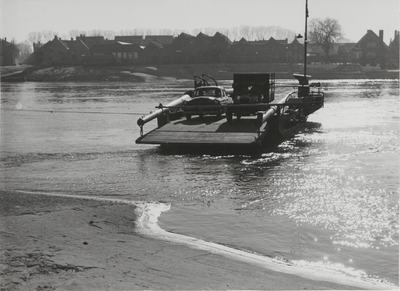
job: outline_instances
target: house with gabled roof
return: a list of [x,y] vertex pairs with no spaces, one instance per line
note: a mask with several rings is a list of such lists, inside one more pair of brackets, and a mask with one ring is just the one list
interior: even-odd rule
[[36,48],[34,52],[34,59],[35,63],[39,64],[43,64],[55,66],[61,66],[66,65],[71,63],[72,59],[71,60],[70,50],[66,43],[56,36],[54,36],[54,39],[41,46]]
[[217,63],[223,62],[227,60],[227,56],[228,56],[232,45],[232,41],[226,36],[220,32],[216,32],[213,37],[212,37],[208,48],[209,56],[212,62]]
[[143,62],[147,64],[156,64],[165,63],[167,60],[165,53],[164,46],[160,43],[157,41],[152,41],[144,48],[143,53]]
[[74,61],[75,64],[80,64],[82,60],[82,57],[90,55],[90,50],[87,44],[81,39],[77,38],[74,42],[72,38],[71,41],[67,42],[64,41],[69,48],[71,57]]
[[383,38],[383,30],[379,30],[379,36],[375,34],[372,30],[367,30],[367,33],[358,41],[354,47],[350,52],[350,57],[352,62],[359,63],[363,65],[368,64],[374,65],[379,64],[385,64],[387,60],[388,54],[388,46],[384,43]]
[[81,63],[82,57],[90,54],[90,49],[86,42],[84,37],[77,37],[76,40],[63,40],[55,35],[54,39],[42,45],[40,44],[34,44],[34,52],[29,60],[35,64],[41,64],[57,66],[72,65],[76,65]]
[[286,59],[285,60],[286,63],[295,63],[304,62],[304,46],[296,39],[298,38],[294,38],[294,39],[291,43],[285,44]]
[[165,48],[166,49],[166,53],[169,57],[169,61],[173,63],[186,63],[193,62],[194,57],[193,56],[193,46],[194,48],[196,38],[192,35],[183,32],[176,37],[175,36],[173,43]]
[[7,41],[6,37],[5,39],[1,39],[0,48],[0,65],[3,66],[12,66],[16,64],[16,58],[17,50],[14,44],[7,42]]

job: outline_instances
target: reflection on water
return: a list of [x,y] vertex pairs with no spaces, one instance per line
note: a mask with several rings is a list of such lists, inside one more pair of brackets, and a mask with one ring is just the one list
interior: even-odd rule
[[[159,103],[168,103],[193,86],[191,79],[177,82],[157,82],[153,84],[35,83],[6,84],[2,86],[1,111],[1,169],[0,182],[4,189],[58,192],[71,194],[105,196],[120,196],[134,200],[171,202],[172,209],[161,216],[161,224],[166,229],[270,256],[323,268],[331,268],[361,276],[377,276],[394,283],[398,282],[398,200],[399,188],[398,143],[399,99],[398,80],[324,80],[326,106],[311,116],[305,131],[292,138],[257,154],[164,154],[158,147],[134,144],[140,132],[135,122],[140,116],[154,110]],[[146,130],[154,129],[155,123],[146,124]],[[230,81],[224,81],[222,85],[231,86]],[[283,81],[290,86],[293,81]],[[280,88],[279,95],[287,89]]]

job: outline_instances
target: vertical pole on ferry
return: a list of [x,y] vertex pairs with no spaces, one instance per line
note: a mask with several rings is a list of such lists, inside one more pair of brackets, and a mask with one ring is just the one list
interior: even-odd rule
[[304,46],[304,77],[306,77],[306,73],[307,59],[307,19],[309,15],[308,10],[308,0],[306,0],[305,13],[305,29]]

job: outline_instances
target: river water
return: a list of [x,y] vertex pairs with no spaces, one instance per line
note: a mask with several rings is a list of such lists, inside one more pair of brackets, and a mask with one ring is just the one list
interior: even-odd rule
[[[309,117],[306,129],[294,137],[256,155],[166,154],[157,146],[134,144],[140,133],[136,123],[139,117],[154,110],[159,103],[167,104],[192,87],[192,80],[154,80],[142,83],[3,83],[1,89],[1,165],[0,179],[2,189],[118,198],[139,201],[171,203],[171,209],[160,216],[159,223],[165,230],[292,262],[296,265],[332,270],[356,277],[379,279],[398,285],[399,263],[398,243],[399,187],[399,80],[321,80],[325,93],[325,106]],[[277,88],[277,100],[291,88]],[[145,133],[155,127],[155,121],[144,126]],[[277,80],[284,85],[293,85],[292,80]],[[222,85],[231,86],[231,81],[223,81]]]

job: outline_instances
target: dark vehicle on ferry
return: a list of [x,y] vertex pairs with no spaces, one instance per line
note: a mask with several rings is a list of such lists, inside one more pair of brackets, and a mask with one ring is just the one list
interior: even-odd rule
[[[193,92],[190,92],[191,99],[183,101],[183,113],[186,117],[187,120],[191,120],[192,116],[195,115],[202,117],[206,115],[215,115],[220,118],[226,111],[224,105],[232,104],[234,102],[224,87],[218,85],[216,81],[211,77],[207,75],[202,75],[202,77],[195,76],[195,88]],[[206,78],[206,77],[210,78],[216,85],[211,86]],[[200,79],[200,81],[196,80]]]
[[229,97],[226,91],[223,87],[219,86],[206,86],[204,87],[196,88],[193,93],[192,99],[184,102],[183,111],[185,116],[187,120],[191,120],[192,115],[197,115],[201,117],[205,115],[215,115],[219,117],[226,112],[222,105],[230,104],[233,102],[231,97]]

